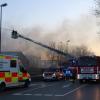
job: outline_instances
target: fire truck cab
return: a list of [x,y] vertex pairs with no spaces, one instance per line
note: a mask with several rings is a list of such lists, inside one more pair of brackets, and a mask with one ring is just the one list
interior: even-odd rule
[[4,90],[6,87],[9,87],[22,85],[26,87],[28,87],[31,81],[30,75],[29,74],[25,69],[23,66],[23,65],[20,60],[19,60],[17,56],[8,55],[2,54],[0,54],[0,91]]
[[97,57],[95,56],[83,56],[78,58],[78,62],[77,67],[78,65],[77,70],[77,78],[80,82],[81,83],[84,81],[95,80],[96,80],[96,81],[100,79],[100,72],[99,74],[100,67],[97,62],[98,62]]

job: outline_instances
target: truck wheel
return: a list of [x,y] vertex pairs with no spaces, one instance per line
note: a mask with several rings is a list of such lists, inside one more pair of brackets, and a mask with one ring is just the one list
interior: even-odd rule
[[0,92],[4,91],[6,87],[5,83],[1,83],[0,86]]
[[28,80],[26,80],[24,86],[25,87],[29,87],[30,83],[30,81]]

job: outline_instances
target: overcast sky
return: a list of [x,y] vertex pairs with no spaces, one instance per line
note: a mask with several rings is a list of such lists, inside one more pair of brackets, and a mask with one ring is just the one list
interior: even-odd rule
[[47,27],[51,27],[55,25],[59,22],[67,18],[74,20],[72,19],[77,19],[80,15],[89,13],[89,12],[93,6],[93,0],[0,0],[0,3],[8,3],[8,6],[4,8],[3,9],[3,24],[4,22],[6,26],[9,22],[9,24],[14,25],[25,27],[33,27],[34,25],[38,25],[43,26],[43,25]]
[[[94,7],[94,0],[0,0],[0,4],[5,3],[5,1],[8,5],[7,7],[3,8],[3,21],[2,19],[3,27],[6,28],[12,28],[19,27],[16,29],[25,28],[30,28],[30,29],[37,26],[40,26],[46,29],[51,29],[54,33],[51,34],[49,33],[41,39],[49,40],[50,38],[53,39],[57,40],[57,39],[62,41],[63,40],[65,41],[69,39],[71,40],[71,42],[70,44],[76,43],[77,44],[83,43],[87,44],[90,49],[97,54],[99,54],[100,56],[100,48],[97,36],[96,31],[97,30],[95,18],[92,15]],[[34,39],[38,40],[39,35],[43,36],[42,32],[41,34],[32,34]],[[60,26],[62,22],[65,26],[65,28],[60,27]],[[63,23],[65,20],[65,24]],[[66,22],[68,21],[69,23]],[[55,32],[54,30],[55,27]],[[66,31],[67,29],[67,33]],[[71,34],[68,34],[69,33]],[[47,38],[44,38],[45,37]]]

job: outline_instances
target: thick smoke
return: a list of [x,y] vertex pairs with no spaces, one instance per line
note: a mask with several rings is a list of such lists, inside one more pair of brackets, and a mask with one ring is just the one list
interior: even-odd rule
[[[67,19],[65,19],[61,24],[60,22],[58,26],[54,26],[57,28],[47,31],[48,30],[43,28],[45,27],[36,26],[30,29],[23,29],[21,32],[22,35],[26,36],[30,38],[43,43],[48,45],[49,43],[53,41],[56,42],[67,42],[65,41],[70,40],[69,48],[70,47],[74,45],[83,45],[83,44],[87,46],[88,48],[92,50],[92,52],[93,52],[98,55],[99,54],[100,56],[100,53],[99,48],[100,50],[99,41],[99,36],[98,38],[97,33],[98,29],[96,24],[96,20],[95,16],[89,15],[82,15],[80,18],[75,20],[71,21]],[[32,55],[38,55],[42,54],[45,49],[32,43],[26,41],[22,39],[19,39],[15,40],[11,39],[11,31],[7,30],[4,29],[2,32],[2,50],[7,51],[5,50],[14,51],[23,51],[24,53],[28,53]],[[20,33],[20,32],[18,29],[19,33]]]

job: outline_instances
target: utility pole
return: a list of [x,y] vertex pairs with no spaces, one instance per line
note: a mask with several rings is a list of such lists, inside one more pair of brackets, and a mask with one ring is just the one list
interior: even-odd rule
[[1,52],[1,39],[2,27],[2,8],[7,6],[7,3],[3,3],[5,4],[1,4],[0,7],[1,8],[0,11],[0,54]]

